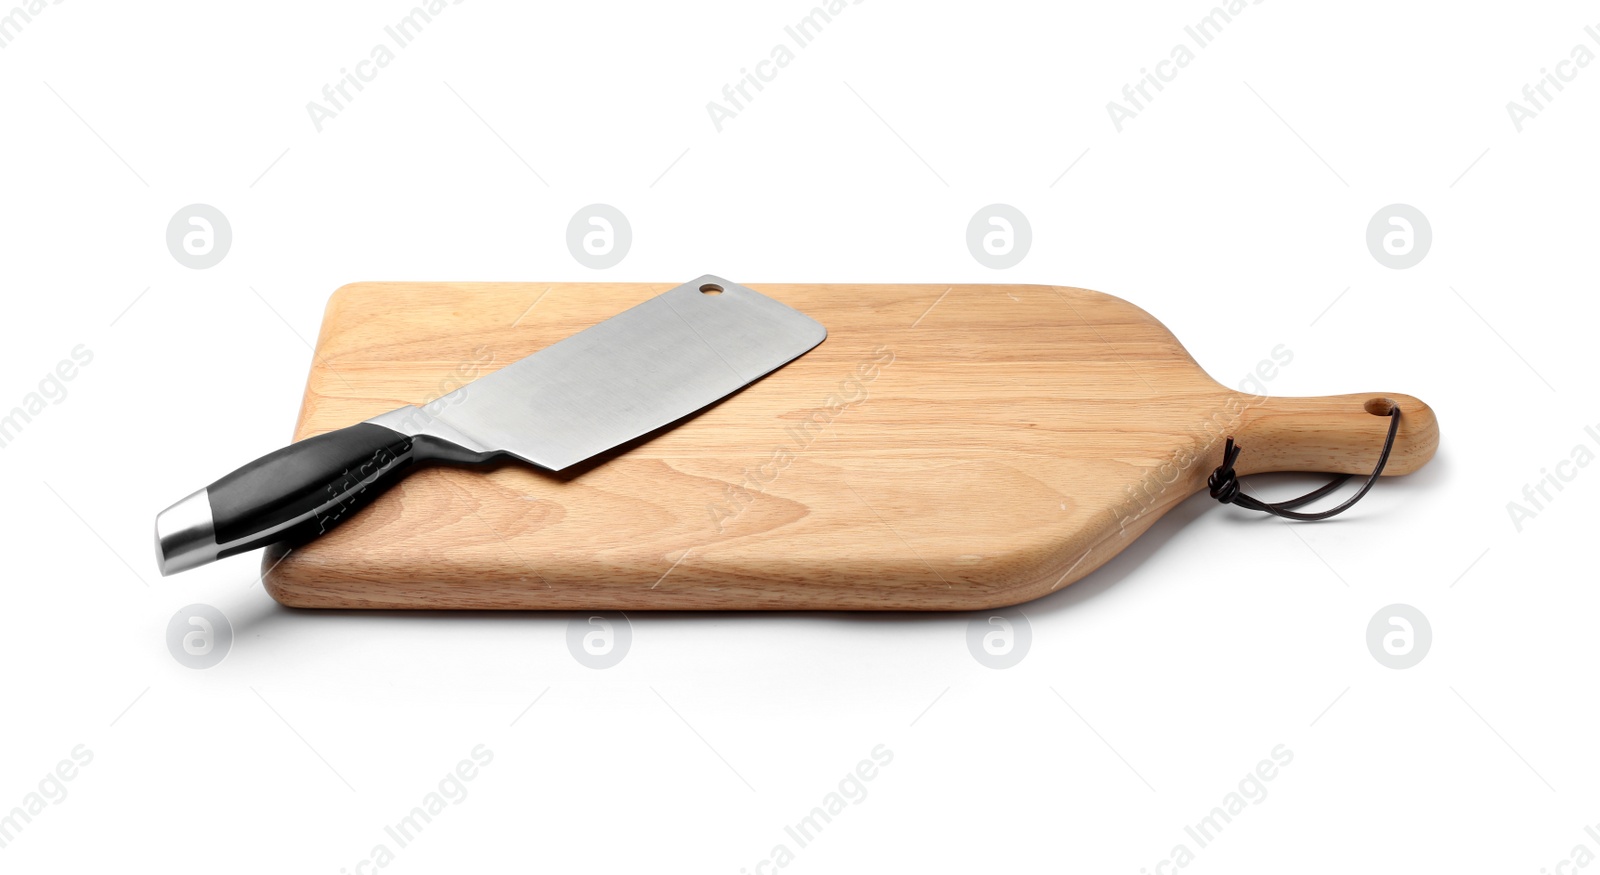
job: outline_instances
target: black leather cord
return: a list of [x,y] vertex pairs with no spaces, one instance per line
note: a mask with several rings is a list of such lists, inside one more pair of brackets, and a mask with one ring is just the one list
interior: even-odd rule
[[1391,420],[1385,442],[1373,472],[1354,495],[1336,507],[1316,513],[1301,513],[1294,510],[1329,494],[1349,480],[1352,474],[1341,475],[1325,486],[1298,498],[1276,503],[1266,503],[1243,493],[1234,466],[1241,450],[1231,437],[1227,438],[1222,463],[1208,478],[1209,494],[1220,502],[1271,514],[1282,518],[1299,521],[1319,521],[1338,515],[1356,504],[1376,483],[1386,464],[1396,436],[1400,419],[1399,406],[1391,406],[1389,414]]

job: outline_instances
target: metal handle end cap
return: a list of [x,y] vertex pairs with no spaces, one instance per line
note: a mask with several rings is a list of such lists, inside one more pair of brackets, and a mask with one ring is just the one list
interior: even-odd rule
[[216,538],[211,506],[206,488],[201,489],[158,514],[155,524],[155,546],[157,563],[162,576],[168,576],[216,561],[220,548]]

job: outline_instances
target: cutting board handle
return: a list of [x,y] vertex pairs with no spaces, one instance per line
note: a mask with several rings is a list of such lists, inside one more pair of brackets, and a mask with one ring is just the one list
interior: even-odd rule
[[[1433,456],[1439,443],[1439,427],[1433,409],[1415,397],[1396,393],[1363,393],[1320,397],[1273,397],[1245,396],[1239,426],[1232,433],[1242,450],[1236,468],[1241,475],[1280,471],[1370,474],[1382,449],[1390,422],[1387,415],[1392,404],[1400,407],[1401,417],[1393,449],[1383,472],[1385,476],[1406,474],[1417,470]],[[1220,457],[1220,443],[1214,451]]]

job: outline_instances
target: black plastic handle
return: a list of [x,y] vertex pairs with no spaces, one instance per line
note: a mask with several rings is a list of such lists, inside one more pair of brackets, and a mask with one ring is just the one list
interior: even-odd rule
[[[217,539],[224,546],[222,557],[301,534],[321,535],[402,477],[412,464],[412,438],[382,426],[361,423],[335,431],[314,436],[269,454],[217,480],[207,488]],[[235,547],[240,542],[259,538],[271,531],[273,538]]]
[[405,476],[418,460],[414,438],[377,424],[362,423],[293,443],[236,470],[166,510],[157,518],[157,554],[164,576],[275,542],[304,540],[323,534]]

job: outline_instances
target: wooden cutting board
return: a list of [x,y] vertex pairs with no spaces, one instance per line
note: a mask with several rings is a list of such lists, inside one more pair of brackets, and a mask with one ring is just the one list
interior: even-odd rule
[[[1089,574],[1205,482],[1230,434],[1241,444],[1240,475],[1277,470],[1370,474],[1387,430],[1386,404],[1398,403],[1403,417],[1385,475],[1409,474],[1431,458],[1439,438],[1434,413],[1415,397],[1385,392],[1317,398],[1264,398],[1213,382],[1157,319],[1121,299],[1083,289],[1027,285],[756,285],[752,287],[821,321],[830,333],[819,348],[695,417],[558,475],[511,462],[489,469],[423,468],[329,534],[302,547],[270,549],[264,559],[266,590],[285,605],[308,607],[468,609],[798,609],[961,610],[1004,606],[1043,596]],[[295,434],[297,440],[437,397],[677,284],[361,283],[340,288],[329,301]]]

